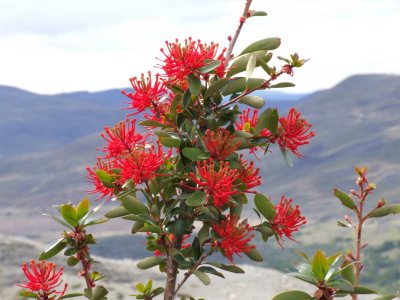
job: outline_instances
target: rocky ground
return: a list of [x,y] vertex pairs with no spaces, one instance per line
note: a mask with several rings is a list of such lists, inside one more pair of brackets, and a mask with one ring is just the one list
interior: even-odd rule
[[[249,300],[270,299],[279,292],[291,289],[299,289],[306,290],[311,293],[310,287],[284,274],[274,270],[247,265],[241,265],[247,274],[240,274],[224,273],[226,279],[213,276],[211,286],[205,286],[196,278],[190,278],[182,289],[182,293],[209,300],[234,299],[244,299]],[[19,288],[15,286],[23,279],[23,274],[20,268],[22,262],[26,262],[38,255],[45,245],[30,239],[0,235],[0,299],[9,300],[19,299],[17,295]],[[137,268],[136,261],[127,259],[119,260],[98,258],[102,263],[95,267],[108,276],[102,283],[110,291],[109,300],[134,299],[130,295],[135,293],[134,284],[141,282],[145,282],[152,277],[155,286],[163,286],[163,277],[156,268],[144,271]],[[69,291],[80,291],[83,287],[83,281],[76,276],[77,271],[66,268],[65,280],[69,282]],[[370,300],[374,297],[360,297],[360,300]],[[62,264],[62,260],[56,259],[57,263]],[[161,295],[157,299],[162,299]]]

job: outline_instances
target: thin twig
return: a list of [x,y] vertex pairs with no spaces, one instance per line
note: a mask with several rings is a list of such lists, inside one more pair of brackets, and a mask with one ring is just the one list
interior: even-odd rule
[[[244,24],[244,21],[239,21],[239,25],[237,28],[235,33],[230,42],[225,58],[226,62],[229,62],[230,59],[235,45],[242,28]],[[246,0],[245,7],[243,12],[242,17],[245,21],[247,19],[251,3],[252,3],[252,0]]]

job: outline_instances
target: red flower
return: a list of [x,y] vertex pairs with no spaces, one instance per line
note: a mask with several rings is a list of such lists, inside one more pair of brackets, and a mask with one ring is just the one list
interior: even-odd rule
[[223,160],[237,149],[237,144],[233,143],[233,139],[235,138],[235,135],[230,133],[229,131],[223,128],[218,128],[215,132],[208,129],[206,130],[205,134],[202,139],[211,157],[218,160]]
[[[253,110],[253,113],[251,117],[250,113],[250,108],[246,110],[243,110],[243,114],[239,115],[239,122],[236,122],[236,129],[251,133],[254,133],[256,125],[258,121],[258,110]],[[260,136],[267,137],[269,137],[271,134],[269,130],[265,128],[260,134]]]
[[[98,170],[102,170],[111,175],[115,176],[117,175],[109,171],[115,167],[113,162],[103,160],[100,158],[97,159],[97,164],[92,169],[89,167],[86,168],[88,173],[87,177],[88,181],[92,183],[94,185],[94,189],[92,190],[86,191],[90,194],[95,194],[97,193],[101,195],[95,200],[98,200],[107,196],[109,201],[113,196],[114,194],[114,188],[112,187],[108,187],[104,186],[102,182],[98,177],[96,173]],[[114,182],[114,184],[118,185],[118,182]]]
[[259,168],[255,169],[254,168],[254,162],[251,161],[249,164],[248,161],[243,159],[243,155],[240,155],[239,160],[240,167],[239,170],[239,178],[246,186],[247,187],[246,192],[250,192],[250,189],[259,185],[261,185],[261,176],[259,176]]
[[158,250],[156,250],[152,253],[156,256],[163,256],[164,254],[164,253],[157,249]]
[[298,231],[299,226],[306,224],[306,218],[303,216],[301,216],[301,212],[298,205],[295,207],[292,206],[292,199],[287,199],[283,195],[278,206],[275,206],[276,214],[274,218],[271,222],[272,228],[279,237],[283,240],[282,237],[285,236],[290,239],[293,240],[291,237],[292,233]]
[[121,181],[125,182],[126,181],[131,179],[135,184],[140,184],[147,181],[151,180],[157,175],[155,172],[169,157],[171,154],[171,148],[167,154],[164,154],[162,150],[162,145],[158,143],[157,151],[153,145],[148,150],[144,147],[136,148],[131,151],[130,155],[121,160],[117,161],[116,164],[121,170]]
[[298,152],[298,147],[309,143],[308,139],[309,139],[315,136],[314,132],[308,132],[312,125],[304,119],[300,117],[300,113],[294,108],[291,108],[289,112],[287,117],[280,117],[279,120],[280,126],[279,124],[278,132],[279,132],[277,140],[280,147],[285,149],[287,148],[300,158],[304,157]]
[[[217,54],[218,44],[211,43],[210,45],[204,44],[199,40],[194,42],[190,36],[182,46],[179,42],[178,39],[173,43],[166,42],[167,50],[161,49],[161,52],[164,54],[165,58],[161,67],[164,71],[170,82],[179,81],[186,81],[188,75],[195,73],[201,74],[198,69],[208,64],[208,60],[213,60]],[[223,55],[225,49],[217,58],[221,61],[221,65],[224,65],[224,60]],[[224,67],[219,66],[220,69],[216,72],[219,76],[223,74]]]
[[125,122],[121,122],[117,125],[112,128],[106,127],[104,128],[105,134],[100,135],[106,140],[108,145],[102,150],[107,153],[107,158],[117,158],[124,154],[129,153],[130,150],[136,146],[136,144],[140,142],[144,139],[143,135],[135,132],[136,126],[136,120],[132,120],[131,122],[128,118]]
[[256,247],[253,245],[247,245],[254,236],[254,235],[249,233],[253,230],[248,224],[243,225],[239,223],[239,218],[235,216],[231,216],[228,214],[225,220],[223,220],[219,223],[213,225],[213,230],[217,233],[221,240],[218,244],[223,251],[225,256],[233,263],[233,254],[240,256],[239,252],[240,253],[245,253]]
[[32,292],[36,292],[40,299],[57,299],[51,294],[55,294],[60,296],[64,295],[68,284],[65,284],[63,289],[59,291],[56,290],[62,283],[61,277],[63,273],[63,267],[60,267],[59,271],[56,272],[56,266],[54,263],[42,261],[36,264],[32,259],[28,267],[26,263],[22,264],[22,269],[28,281],[23,283],[23,285],[17,285],[28,290]]
[[153,85],[151,76],[151,72],[148,72],[148,76],[145,80],[144,74],[141,74],[140,80],[137,79],[137,77],[130,78],[130,81],[135,92],[136,93],[129,93],[122,91],[123,94],[131,99],[131,106],[127,109],[136,109],[139,113],[150,107],[156,105],[162,96],[166,94],[166,89],[164,85],[163,81],[159,80],[159,76],[157,73],[155,76],[155,81]]
[[233,183],[239,176],[236,169],[229,169],[229,162],[220,162],[220,166],[217,172],[215,169],[215,164],[211,158],[208,160],[203,161],[203,165],[199,160],[197,163],[197,168],[201,179],[197,178],[194,173],[190,173],[190,179],[197,183],[200,189],[205,189],[208,201],[210,195],[212,196],[214,205],[219,209],[229,202],[229,197],[238,193],[238,192],[234,187]]

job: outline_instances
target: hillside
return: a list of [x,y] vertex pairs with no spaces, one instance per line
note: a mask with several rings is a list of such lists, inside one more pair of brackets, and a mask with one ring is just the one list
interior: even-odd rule
[[[93,93],[85,92],[80,92],[51,95],[41,95],[32,93],[12,87],[0,86],[0,133],[0,159],[15,155],[30,154],[57,149],[93,133],[102,131],[104,125],[111,125],[122,120],[128,112],[120,110],[128,106],[126,97],[121,94],[120,89],[116,89]],[[287,94],[275,92],[262,93],[271,105],[277,105],[286,108],[294,102],[304,96],[299,94]]]

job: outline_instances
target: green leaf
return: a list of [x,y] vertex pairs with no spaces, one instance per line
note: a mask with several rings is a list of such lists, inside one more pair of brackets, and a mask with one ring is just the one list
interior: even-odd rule
[[121,197],[123,207],[130,212],[136,215],[143,214],[147,214],[149,211],[148,207],[135,197],[129,194],[125,195],[126,196]]
[[160,233],[161,231],[161,230],[158,226],[152,225],[146,225],[145,223],[144,227],[143,227],[136,231],[139,232],[143,232]]
[[78,220],[79,220],[89,212],[90,207],[90,203],[88,199],[88,198],[85,197],[77,206],[76,211],[77,216]]
[[[58,223],[72,230],[74,230],[74,227],[69,224],[63,220],[60,219],[54,216],[49,216]],[[48,216],[47,214],[46,216]]]
[[115,218],[125,216],[131,213],[125,208],[126,207],[120,206],[115,208],[114,208],[106,213],[105,216],[107,218],[112,219],[110,218]]
[[184,93],[182,99],[182,103],[185,108],[187,108],[189,106],[191,99],[191,93],[189,89],[187,89]]
[[288,152],[286,148],[280,147],[279,146],[280,150],[280,151],[287,165],[291,168],[293,168],[294,164],[289,152]]
[[350,262],[345,261],[342,266],[343,271],[342,269],[341,273],[344,279],[348,281],[352,284],[354,285],[355,281],[355,269],[354,264],[348,263]]
[[110,188],[114,188],[114,180],[113,176],[112,176],[105,171],[103,170],[97,170],[96,173],[96,175],[98,178],[102,183],[105,187]]
[[78,225],[78,220],[76,210],[72,205],[73,204],[65,204],[61,206],[61,214],[64,220],[72,226],[75,227]]
[[139,283],[135,285],[135,289],[141,293],[144,293],[145,289],[145,287],[143,283]]
[[317,279],[321,281],[324,279],[329,267],[328,262],[328,261],[325,255],[321,250],[317,250],[313,258],[312,265],[312,272],[315,274]]
[[288,82],[283,82],[269,86],[269,88],[280,88],[295,87],[295,84]]
[[267,109],[261,113],[256,124],[255,129],[255,133],[256,135],[260,135],[262,131],[266,128],[273,134],[276,134],[279,120],[279,117],[277,109],[267,108],[269,109]]
[[255,56],[257,61],[256,62],[256,66],[260,65],[260,60],[265,57],[266,51],[262,50],[263,51],[257,51],[250,54],[250,53],[240,56],[231,63],[228,70],[226,75],[228,78],[233,76],[234,75],[242,72],[245,71],[249,61],[250,57]]
[[104,299],[104,298],[108,293],[108,291],[102,286],[96,286],[93,292],[91,300],[100,300]]
[[142,222],[135,222],[132,227],[131,232],[131,234],[134,234],[140,231],[140,228],[141,230],[144,226],[144,223]]
[[196,236],[193,241],[192,246],[193,251],[194,259],[196,262],[201,258],[203,251],[203,250],[199,242],[199,240]]
[[283,292],[273,297],[272,300],[312,300],[315,298],[306,293],[301,291],[285,291],[287,292]]
[[201,88],[201,83],[200,79],[193,74],[190,74],[188,78],[189,88],[190,92],[195,96],[199,95]]
[[139,121],[139,125],[143,126],[158,127],[163,127],[161,128],[165,127],[165,124],[163,124],[154,120],[144,120],[140,122]]
[[245,104],[257,109],[261,109],[264,106],[265,102],[261,97],[255,96],[244,96],[237,102],[244,104]]
[[206,201],[206,195],[203,191],[199,190],[196,191],[190,195],[190,197],[186,199],[185,203],[189,206],[199,206],[203,205]]
[[60,239],[55,241],[49,244],[41,254],[40,253],[39,260],[46,260],[54,256],[60,252],[67,246],[67,242],[63,238]]
[[75,256],[70,256],[67,260],[68,267],[69,266],[74,266],[78,264],[80,260],[74,257]]
[[153,257],[148,257],[138,263],[137,266],[140,269],[148,269],[158,265],[164,262],[164,258],[156,256],[151,256]]
[[217,92],[223,89],[224,86],[228,83],[228,79],[224,78],[222,78],[220,79],[209,86],[209,87],[206,91],[204,95],[204,99],[206,99],[212,96]]
[[199,68],[198,71],[201,73],[207,73],[213,70],[219,66],[220,66],[221,62],[222,61],[216,60],[211,60],[204,66]]
[[208,275],[201,271],[197,270],[192,270],[192,273],[205,285],[209,285],[210,283],[210,279]]
[[271,220],[276,216],[276,212],[274,206],[268,198],[262,194],[256,194],[255,198],[254,196],[254,201],[257,209],[267,220]]
[[249,79],[253,73],[255,68],[256,68],[257,58],[255,55],[251,54],[248,60],[246,67],[246,79]]
[[245,252],[245,255],[251,259],[252,260],[258,262],[262,262],[264,260],[263,258],[256,248],[252,248],[252,249],[249,250],[251,251]]
[[394,204],[390,205],[387,205],[380,208],[375,209],[371,215],[371,217],[382,217],[386,216],[390,214],[399,214],[400,212],[400,204]]
[[341,227],[352,228],[354,227],[350,224],[347,224],[341,221],[337,221],[337,225]]
[[391,294],[387,295],[386,295],[376,298],[373,299],[375,300],[391,300],[397,298],[397,295]]
[[281,41],[280,38],[274,37],[272,38],[268,38],[254,42],[245,48],[240,55],[257,51],[264,50],[273,50],[277,49],[280,45]]
[[335,196],[341,201],[342,205],[350,209],[354,210],[356,207],[356,206],[353,200],[350,195],[347,194],[339,189],[336,189],[336,187],[333,191]]
[[185,221],[180,219],[177,220],[169,222],[166,226],[166,230],[170,233],[177,235],[189,234],[191,231],[192,223],[186,220]]
[[21,290],[19,293],[20,296],[22,297],[29,298],[40,299],[35,293],[25,290]]
[[213,266],[229,272],[236,273],[245,273],[245,271],[239,267],[235,265],[227,265],[222,263],[216,262],[208,262],[205,264],[211,265]]
[[349,293],[354,292],[354,288],[350,282],[344,279],[338,279],[330,281],[329,282],[329,286],[333,287],[341,291],[342,292],[347,292]]
[[78,297],[85,296],[85,294],[81,293],[68,293],[70,294],[66,294],[58,298],[59,299],[75,298]]
[[368,287],[360,286],[356,286],[358,287],[354,287],[354,293],[357,294],[378,294],[380,293],[376,290]]
[[180,147],[181,141],[179,138],[167,137],[161,137],[160,136],[159,141],[163,146],[170,148],[174,148],[172,147],[178,148]]
[[198,234],[198,238],[201,245],[206,241],[209,235],[210,226],[208,224],[204,223],[202,227],[199,231]]
[[147,283],[145,288],[144,291],[145,293],[149,293],[151,290],[153,285],[153,281],[150,279]]
[[235,77],[237,78],[230,79],[224,88],[222,93],[224,96],[242,92],[247,89],[251,90],[256,88],[260,86],[266,82],[267,81],[261,78],[249,78],[248,80],[244,77]]
[[224,278],[225,278],[223,274],[217,271],[213,268],[208,266],[202,266],[197,269],[198,270],[202,272],[212,274],[219,277]]
[[264,11],[255,11],[251,13],[251,17],[260,16],[267,16],[268,14]]
[[209,158],[209,154],[208,153],[196,148],[189,147],[185,147],[182,151],[183,155],[193,161],[202,160]]

